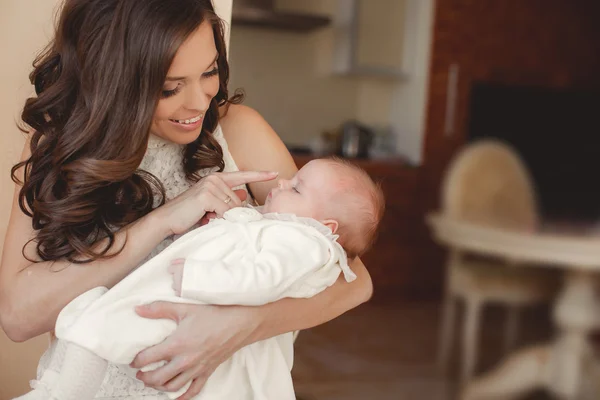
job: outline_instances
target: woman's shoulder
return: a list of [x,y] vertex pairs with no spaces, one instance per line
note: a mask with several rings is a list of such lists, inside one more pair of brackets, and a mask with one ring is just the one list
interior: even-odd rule
[[220,122],[223,134],[232,155],[241,170],[271,170],[276,167],[291,173],[295,172],[295,165],[285,145],[265,119],[255,110],[247,106],[234,104],[229,106],[227,110],[223,110]]
[[228,142],[248,139],[265,139],[270,140],[279,139],[274,131],[262,116],[254,108],[239,104],[231,104],[221,108],[220,112],[221,116],[220,123],[224,136]]
[[[241,105],[230,105],[222,115],[220,122],[224,138],[227,142],[229,150],[239,169],[243,171],[278,171],[280,177],[288,179],[292,177],[297,170],[296,166],[287,148],[272,128],[258,112],[249,107]],[[277,181],[273,181],[253,183],[249,184],[250,191],[259,204],[263,204],[267,195]]]

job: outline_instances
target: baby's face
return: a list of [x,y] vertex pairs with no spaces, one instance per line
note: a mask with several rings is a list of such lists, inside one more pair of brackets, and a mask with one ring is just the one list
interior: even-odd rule
[[296,175],[290,180],[279,180],[276,188],[272,189],[268,195],[264,205],[263,212],[291,213],[301,217],[310,217],[318,220],[322,220],[327,216],[323,215],[324,206],[330,197],[337,182],[333,169],[329,167],[327,161],[319,160],[313,160],[300,169]]

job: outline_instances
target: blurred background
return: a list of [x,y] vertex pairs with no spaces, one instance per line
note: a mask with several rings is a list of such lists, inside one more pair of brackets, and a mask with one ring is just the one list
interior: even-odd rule
[[[600,229],[600,191],[596,183],[600,167],[600,118],[600,3],[596,0],[234,0],[217,0],[231,24],[230,44],[231,88],[246,91],[245,104],[258,110],[287,144],[299,167],[314,158],[330,154],[350,158],[382,183],[388,203],[378,242],[363,260],[372,275],[375,291],[372,301],[325,325],[303,332],[298,339],[294,375],[300,399],[454,399],[473,378],[493,369],[512,350],[552,338],[559,332],[551,314],[567,268],[517,268],[521,260],[495,251],[469,251],[436,235],[439,225],[431,224],[432,213],[494,230],[541,235],[548,233],[592,241]],[[29,89],[24,78],[33,57],[51,31],[52,0],[0,0],[0,41],[4,55],[2,79],[8,86],[1,98],[2,197],[0,234],[4,235],[12,189],[7,171],[17,158],[23,143],[12,122]],[[44,338],[16,346],[0,336],[0,400],[21,392],[33,375],[35,360],[45,345]],[[600,398],[600,391],[573,388],[573,398]],[[553,399],[547,390],[533,388],[524,398]],[[591,336],[598,326],[594,320],[580,335]],[[583,380],[575,380],[572,386],[583,387]]]

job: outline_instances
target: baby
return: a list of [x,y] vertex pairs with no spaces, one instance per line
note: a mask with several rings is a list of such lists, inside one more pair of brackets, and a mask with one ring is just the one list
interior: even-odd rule
[[[56,334],[67,350],[61,371],[50,371],[50,377],[44,375],[35,390],[22,397],[26,399],[76,400],[93,398],[102,381],[108,362],[128,365],[141,350],[161,342],[176,329],[175,321],[140,318],[134,311],[136,306],[159,300],[184,303],[230,305],[262,305],[285,297],[306,298],[311,297],[332,285],[342,273],[346,281],[352,282],[356,277],[347,264],[347,256],[356,257],[365,252],[373,242],[385,207],[382,192],[363,170],[345,161],[334,159],[320,159],[309,162],[290,180],[280,180],[277,187],[270,192],[263,207],[230,209],[222,219],[214,219],[206,225],[187,233],[158,255],[141,266],[111,289],[95,288],[79,296],[62,310],[57,321]],[[218,367],[195,399],[295,399],[291,375],[293,359],[293,332],[285,334],[244,347]],[[176,398],[187,390],[189,384],[177,393],[166,393],[171,398]],[[157,364],[143,370],[152,370],[164,364]]]

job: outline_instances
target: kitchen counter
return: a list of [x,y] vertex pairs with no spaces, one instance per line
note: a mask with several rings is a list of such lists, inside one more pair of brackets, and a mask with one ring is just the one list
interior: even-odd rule
[[[415,168],[410,165],[407,161],[400,157],[375,159],[365,158],[347,158],[339,157],[348,160],[366,170],[375,171],[375,170],[383,172],[387,171],[400,173],[404,170],[414,170]],[[292,152],[291,154],[299,168],[308,162],[316,158],[322,158],[320,156],[304,153],[296,153]]]

